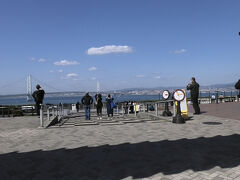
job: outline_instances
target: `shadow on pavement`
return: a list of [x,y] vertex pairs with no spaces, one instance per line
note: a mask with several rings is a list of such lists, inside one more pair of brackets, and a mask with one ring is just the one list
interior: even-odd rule
[[96,147],[82,147],[74,149],[60,149],[49,151],[37,151],[22,153],[14,152],[0,155],[0,169],[1,179],[69,179],[73,180],[82,179],[90,179],[117,180],[131,176],[134,178],[145,178],[161,172],[167,175],[179,173],[187,170],[200,171],[212,169],[216,166],[223,168],[230,168],[240,165],[240,135],[232,135],[228,136],[217,136],[209,138],[185,139],[169,141],[165,140],[157,142],[145,142],[134,144],[107,145]]

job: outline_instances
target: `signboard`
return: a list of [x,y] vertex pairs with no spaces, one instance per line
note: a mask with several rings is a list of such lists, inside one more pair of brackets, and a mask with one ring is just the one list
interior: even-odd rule
[[[181,114],[184,119],[188,119],[188,110],[187,103],[186,94],[184,98],[181,102],[180,100],[180,104]],[[185,95],[186,93],[184,89],[183,88],[182,90],[184,93]],[[175,106],[177,106],[177,101],[175,101]],[[177,109],[178,108],[175,108],[175,112]]]

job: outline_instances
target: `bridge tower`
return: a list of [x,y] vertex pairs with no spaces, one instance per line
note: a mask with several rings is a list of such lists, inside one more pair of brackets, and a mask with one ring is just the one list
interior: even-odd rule
[[32,99],[32,80],[31,75],[28,75],[27,78],[27,101],[33,100]]
[[97,82],[97,91],[99,94],[100,90],[100,84],[98,80]]

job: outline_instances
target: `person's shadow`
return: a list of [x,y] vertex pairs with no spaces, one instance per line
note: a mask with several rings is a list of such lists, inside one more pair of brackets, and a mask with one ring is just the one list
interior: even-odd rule
[[170,141],[165,140],[157,142],[144,142],[133,144],[105,145],[97,147],[81,147],[73,149],[60,149],[49,151],[41,151],[43,150],[22,153],[14,152],[0,155],[0,169],[1,179],[21,179],[25,180],[30,179],[66,179],[77,180],[81,179],[106,180],[119,180],[131,176],[134,178],[143,178],[152,176],[158,173],[162,173],[166,175],[176,174],[188,170],[199,171],[208,170],[218,166],[222,168],[232,168],[240,165],[240,135],[232,135],[228,136],[218,136],[209,138],[185,139]]

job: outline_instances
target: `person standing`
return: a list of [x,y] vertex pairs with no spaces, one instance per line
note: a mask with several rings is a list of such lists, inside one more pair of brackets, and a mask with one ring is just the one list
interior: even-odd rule
[[196,115],[200,114],[200,109],[198,100],[199,94],[199,87],[200,87],[198,83],[196,81],[194,77],[191,78],[191,83],[187,85],[187,90],[190,90],[191,100],[192,101],[194,110]]
[[96,102],[96,106],[98,119],[102,119],[102,109],[103,105],[102,100],[102,95],[99,93],[95,95]]
[[80,103],[78,101],[76,104],[76,109],[78,113],[80,108]]
[[83,98],[82,98],[81,102],[84,106],[85,110],[85,118],[86,120],[90,120],[90,107],[93,102],[93,98],[90,96],[88,92],[87,92]]
[[[238,91],[238,93],[237,98],[240,98],[240,78],[237,83],[236,82],[235,87]],[[238,100],[240,99],[236,99]]]
[[109,93],[106,99],[106,103],[107,111],[108,119],[110,119],[110,115],[111,115],[111,119],[113,119],[113,108],[114,108],[112,104],[113,104],[113,102],[114,98],[111,98],[111,96]]
[[35,107],[37,115],[40,115],[41,104],[43,103],[43,99],[44,99],[45,92],[38,83],[36,86],[36,90],[33,92],[32,96],[34,99],[35,103]]

